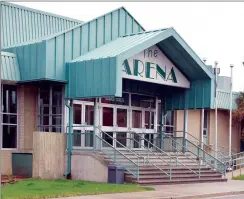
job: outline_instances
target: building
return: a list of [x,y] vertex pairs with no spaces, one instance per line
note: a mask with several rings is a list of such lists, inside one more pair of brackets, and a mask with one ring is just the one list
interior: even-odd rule
[[[129,159],[123,152],[127,148],[134,151],[147,150],[155,147],[164,151],[171,150],[174,145],[165,143],[167,139],[182,139],[182,150],[188,150],[189,143],[194,143],[199,151],[201,145],[209,145],[208,153],[213,157],[215,138],[214,110],[215,78],[212,68],[204,63],[173,28],[148,31],[123,7],[87,22],[56,15],[1,1],[1,40],[2,48],[1,55],[3,110],[3,133],[2,154],[4,159],[3,174],[12,174],[12,153],[28,153],[33,159],[31,171],[34,177],[57,178],[73,172],[72,177],[79,179],[87,179],[105,181],[106,177],[106,172],[103,165],[97,162],[99,158],[95,152],[109,148],[122,157]],[[228,122],[229,118],[229,102],[230,98],[228,77],[218,76],[218,151],[222,153],[228,152],[229,142]],[[233,122],[232,131],[232,144],[233,152],[240,152],[240,134],[238,125]],[[239,93],[233,93],[233,107],[236,108],[235,100]],[[88,173],[92,167],[92,178]]]

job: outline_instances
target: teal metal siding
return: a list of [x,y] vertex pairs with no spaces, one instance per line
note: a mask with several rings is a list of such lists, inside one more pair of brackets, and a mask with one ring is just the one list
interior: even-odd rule
[[[214,83],[213,81],[209,79],[204,79],[206,80],[196,80],[191,82],[191,88],[187,90],[187,96],[188,100],[187,108],[190,109],[210,108],[212,100],[211,91],[212,84]],[[184,91],[171,95],[166,97],[166,109],[169,110],[183,110],[184,108]]]
[[16,54],[18,59],[20,73],[21,75],[21,80],[19,81],[26,81],[42,79],[47,78],[45,77],[46,71],[45,63],[46,57],[46,42],[44,41],[45,42],[31,44],[7,49],[8,51]]
[[[217,104],[218,104],[217,108],[222,109],[227,109],[227,111],[230,107],[230,92],[222,90],[219,90],[218,93],[217,98],[218,96]],[[233,92],[232,97],[233,101],[232,99],[232,106],[233,110],[236,110],[237,109],[236,98],[237,100],[240,94],[237,92]]]
[[[65,32],[47,40],[47,66],[46,77],[51,79],[55,79],[61,81],[65,81],[65,62],[68,62],[101,46],[112,41],[120,36],[127,34],[137,33],[143,29],[124,8],[118,9],[105,15],[83,24],[67,32]],[[121,48],[118,45],[117,48]]]
[[[68,63],[66,69],[67,70],[66,75],[69,80],[69,84],[67,84],[66,92],[66,96],[73,99],[78,98],[82,98],[104,96],[111,96],[115,94],[119,88],[117,86],[116,81],[120,79],[117,76],[117,61],[116,57],[111,57],[113,58],[108,58],[78,62]],[[120,91],[120,95],[123,93]]]
[[71,28],[80,24],[84,22],[48,13],[33,9],[28,8],[14,4],[5,2],[0,2],[1,8],[0,6],[1,20],[1,42],[2,48],[5,48],[18,45],[27,42],[49,36]]
[[18,62],[16,55],[12,53],[4,52],[2,50],[1,55],[1,76],[2,80],[15,81],[19,81],[20,79],[20,74]]

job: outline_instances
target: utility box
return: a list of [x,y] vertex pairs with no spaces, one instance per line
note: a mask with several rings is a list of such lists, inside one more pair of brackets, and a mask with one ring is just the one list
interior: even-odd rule
[[30,153],[12,153],[12,172],[13,176],[18,176],[30,178],[32,177],[32,169],[33,155]]
[[121,166],[113,165],[109,165],[108,168],[108,183],[115,184],[124,184],[124,168]]

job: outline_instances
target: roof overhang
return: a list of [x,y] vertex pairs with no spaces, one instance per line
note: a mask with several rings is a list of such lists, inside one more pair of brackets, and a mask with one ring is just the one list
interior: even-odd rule
[[173,28],[147,32],[145,32],[125,36],[117,39],[78,58],[67,64],[67,80],[69,83],[66,97],[71,98],[95,97],[108,96],[122,96],[122,74],[121,67],[124,61],[125,60],[133,56],[154,45],[157,45],[175,66],[191,81],[202,79],[212,79],[213,75],[211,72],[196,54],[178,34]]

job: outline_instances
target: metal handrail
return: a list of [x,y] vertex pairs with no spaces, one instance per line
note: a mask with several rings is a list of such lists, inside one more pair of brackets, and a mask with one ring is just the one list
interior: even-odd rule
[[[123,148],[127,150],[137,157],[138,159],[143,158],[143,159],[146,157],[140,156],[130,149],[125,146],[121,143],[117,141],[118,140],[114,138],[105,132],[100,129],[99,128],[100,132],[101,132],[108,136],[112,139],[116,141],[116,143],[119,143],[122,147],[123,145]],[[170,177],[171,180],[171,171],[170,169],[170,174],[169,174],[165,171],[160,168],[149,160],[149,158],[147,158],[148,163],[149,163],[154,166],[165,174]],[[164,160],[167,164],[169,162],[167,162]]]
[[[131,132],[129,133],[133,133],[139,136],[141,139],[142,140],[146,141],[162,153],[168,155],[166,156],[170,157],[170,161],[172,159],[176,159],[176,164],[178,163],[182,165],[184,167],[196,174],[200,179],[200,168],[198,173],[191,169],[187,166],[181,162],[178,161],[178,158],[177,158],[170,156],[170,155],[159,148],[154,144],[140,135],[140,134],[135,132]],[[183,155],[186,157],[187,157],[185,154]],[[161,158],[159,155],[158,157],[161,159]],[[135,140],[135,141],[139,142],[136,140]],[[180,152],[179,150],[178,152]]]
[[[212,164],[209,163],[198,155],[196,155],[193,151],[189,150],[186,146],[184,146],[176,141],[174,141],[178,144],[183,148],[190,152],[192,154],[196,156],[197,156],[198,159],[200,160],[200,159],[204,162],[209,166],[213,168],[214,169],[218,170],[218,171],[223,174],[225,175],[225,172],[223,173],[220,171],[218,169],[218,168],[213,167]],[[215,161],[220,163],[221,165],[222,163],[225,168],[227,166],[222,162],[217,159],[205,151],[203,150],[199,147],[190,141],[186,139],[186,141],[190,143],[198,149],[198,151],[200,150],[204,151],[202,152],[208,155],[215,160]],[[170,139],[174,139],[173,138],[167,135],[163,132],[162,132],[165,137],[169,137]],[[226,169],[225,170],[226,172]]]
[[137,175],[128,168],[123,165],[122,165],[118,162],[116,163],[124,167],[124,169],[125,169],[129,172],[136,177],[137,177],[138,182],[139,180],[139,159],[137,159],[137,163],[136,163],[132,160],[126,156],[110,144],[104,140],[104,139],[97,135],[94,135],[103,142],[106,142],[107,145],[115,151],[119,153],[121,155],[128,160],[137,167]]
[[[211,145],[206,144],[200,140],[196,138],[196,137],[191,134],[187,132],[186,133],[186,134],[195,139],[199,144],[200,146],[200,144],[209,148],[213,151],[215,152],[213,153],[216,153],[218,155],[220,156],[218,156],[217,157],[221,156],[219,157],[222,157],[224,162],[225,156],[223,154],[217,151],[210,146]],[[206,152],[204,149],[204,147],[201,149],[204,150]]]

